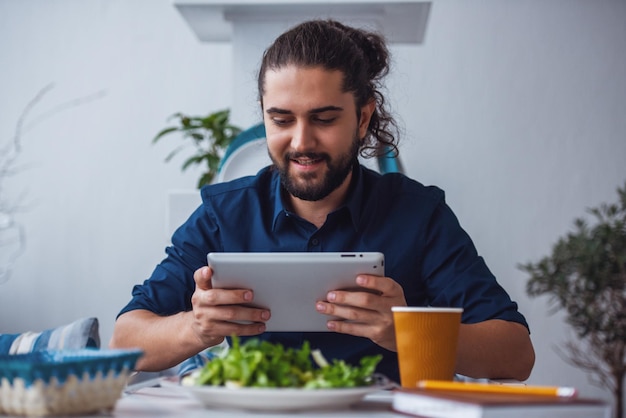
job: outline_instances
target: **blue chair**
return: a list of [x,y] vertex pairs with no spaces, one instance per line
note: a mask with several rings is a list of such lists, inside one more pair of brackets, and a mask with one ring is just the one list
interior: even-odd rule
[[[257,171],[271,163],[266,147],[265,128],[262,123],[253,126],[239,134],[228,147],[218,167],[217,182],[223,182],[247,175],[255,175]],[[390,153],[378,157],[373,167],[370,160],[361,161],[363,164],[380,172],[380,173],[403,172],[401,164],[398,158]]]

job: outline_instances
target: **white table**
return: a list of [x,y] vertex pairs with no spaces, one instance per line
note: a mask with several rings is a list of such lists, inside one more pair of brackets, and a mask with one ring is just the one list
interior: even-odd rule
[[146,387],[129,394],[124,394],[117,403],[112,416],[120,418],[143,417],[183,417],[188,418],[200,417],[204,418],[209,417],[213,418],[230,417],[253,417],[257,418],[270,417],[280,417],[285,418],[293,416],[330,418],[335,417],[400,417],[404,416],[390,411],[391,393],[387,391],[377,392],[366,396],[362,401],[348,409],[338,410],[318,410],[314,411],[266,413],[219,409],[209,409],[204,406],[190,394],[180,389],[169,387]]

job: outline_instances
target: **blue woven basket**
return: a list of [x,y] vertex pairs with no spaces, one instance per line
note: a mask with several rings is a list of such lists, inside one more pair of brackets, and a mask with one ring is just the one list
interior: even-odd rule
[[56,415],[98,412],[104,410],[111,410],[120,396],[130,372],[134,369],[137,360],[143,353],[138,350],[112,350],[80,349],[82,350],[44,351],[13,355],[0,355],[0,413],[20,415]]

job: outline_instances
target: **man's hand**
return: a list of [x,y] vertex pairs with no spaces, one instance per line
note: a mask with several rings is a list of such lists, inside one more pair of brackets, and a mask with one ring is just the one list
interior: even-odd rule
[[372,275],[359,275],[356,279],[356,285],[368,289],[363,291],[355,290],[337,290],[327,293],[327,301],[317,301],[316,306],[317,311],[324,314],[340,317],[346,320],[330,320],[327,324],[329,329],[336,332],[369,338],[378,345],[392,351],[397,351],[396,346],[394,324],[391,306],[407,306],[403,290],[400,285],[391,278]]
[[[241,305],[253,301],[253,291],[244,289],[229,290],[223,289],[213,289],[211,285],[212,270],[207,267],[203,267],[194,272],[196,288],[192,296],[192,311],[182,312],[173,315],[161,316],[147,310],[133,310],[120,315],[115,324],[114,332],[109,347],[114,348],[140,348],[145,352],[137,363],[137,370],[158,371],[171,367],[207,348],[223,341],[225,337],[233,334],[242,335],[254,335],[265,331],[265,323],[270,317],[270,311]],[[234,321],[245,321],[244,325]]]
[[259,334],[265,331],[265,322],[271,317],[268,309],[255,308],[241,305],[253,301],[253,292],[248,289],[214,289],[211,284],[212,270],[208,267],[202,267],[194,272],[194,280],[196,284],[196,288],[191,298],[193,315],[192,329],[199,340],[206,345],[214,345],[222,341],[225,337],[233,334],[246,336]]

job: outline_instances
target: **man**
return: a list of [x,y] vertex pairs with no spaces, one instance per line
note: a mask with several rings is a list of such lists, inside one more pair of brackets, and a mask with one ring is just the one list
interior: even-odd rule
[[[373,155],[385,148],[397,152],[394,118],[388,112],[378,84],[388,71],[389,53],[381,36],[330,21],[310,21],[299,25],[277,38],[264,54],[258,78],[258,89],[272,166],[261,170],[257,175],[206,187],[201,191],[203,203],[175,233],[165,259],[157,266],[150,279],[133,289],[133,298],[117,319],[110,347],[141,347],[145,352],[137,368],[154,371],[171,367],[230,336],[255,336],[297,347],[306,339],[329,358],[342,358],[354,364],[364,355],[383,354],[378,370],[398,382],[399,378],[391,306],[402,305],[463,306],[456,372],[473,377],[527,379],[534,363],[534,353],[525,319],[494,278],[436,187],[427,187],[400,174],[381,175],[359,165],[357,154]],[[249,289],[224,290],[211,288],[211,270],[206,265],[206,254],[211,251],[383,251],[388,277],[361,275],[354,282],[377,292],[333,291],[315,305],[320,315],[331,315],[351,321],[329,320],[326,333],[264,333],[270,310],[243,306],[255,298]]]

